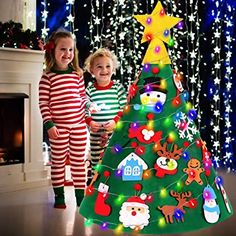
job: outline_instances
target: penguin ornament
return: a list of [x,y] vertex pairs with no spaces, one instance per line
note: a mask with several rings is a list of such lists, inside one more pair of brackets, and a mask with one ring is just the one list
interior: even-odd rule
[[203,193],[204,202],[203,206],[204,214],[205,218],[208,223],[215,223],[218,221],[220,214],[220,209],[216,201],[216,195],[213,189],[210,185],[208,185],[204,188]]

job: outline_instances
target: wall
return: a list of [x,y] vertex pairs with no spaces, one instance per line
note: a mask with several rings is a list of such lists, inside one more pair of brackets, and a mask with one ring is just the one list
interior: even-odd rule
[[22,23],[23,24],[23,28],[26,29],[36,30],[36,0],[4,0],[6,1],[1,0],[0,3],[0,20],[1,22],[5,22],[11,20]]

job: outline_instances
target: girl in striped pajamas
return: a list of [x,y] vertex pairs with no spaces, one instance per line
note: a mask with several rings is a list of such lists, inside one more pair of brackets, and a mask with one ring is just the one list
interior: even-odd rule
[[48,133],[51,150],[52,165],[51,166],[51,176],[52,184],[55,196],[54,208],[66,208],[64,193],[65,167],[67,157],[69,160],[77,204],[78,207],[83,198],[86,184],[86,177],[85,160],[84,160],[87,136],[87,132],[85,120],[85,107],[93,107],[86,96],[84,82],[81,70],[78,65],[78,53],[76,49],[76,45],[71,33],[64,30],[58,30],[51,35],[48,42],[45,46],[45,61],[46,69],[41,78],[39,85],[39,104],[44,124]]
[[118,67],[117,56],[109,50],[105,48],[100,48],[88,57],[85,62],[85,69],[95,78],[95,82],[86,88],[86,93],[91,102],[94,102],[98,107],[100,111],[93,114],[86,112],[86,122],[89,126],[90,130],[90,152],[92,167],[92,173],[94,173],[94,168],[97,164],[108,143],[108,141],[115,127],[116,123],[119,119],[123,109],[126,103],[126,92],[124,88],[120,83],[112,81],[111,78],[115,72]]

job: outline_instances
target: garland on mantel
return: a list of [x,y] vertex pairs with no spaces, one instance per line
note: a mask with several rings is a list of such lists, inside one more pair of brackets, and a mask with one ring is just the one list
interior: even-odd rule
[[0,22],[0,36],[1,34],[0,41],[0,47],[8,47],[13,48],[28,49],[39,50],[43,50],[43,45],[42,40],[38,35],[36,31],[32,31],[29,29],[25,30],[24,31],[21,23],[15,22],[11,20],[7,22]]

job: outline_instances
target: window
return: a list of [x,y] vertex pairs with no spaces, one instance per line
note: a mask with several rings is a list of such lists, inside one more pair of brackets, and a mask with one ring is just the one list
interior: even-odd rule
[[129,176],[132,174],[132,170],[131,166],[126,166],[124,169],[124,175]]
[[133,169],[133,176],[139,176],[140,174],[140,167],[139,166],[135,166]]

